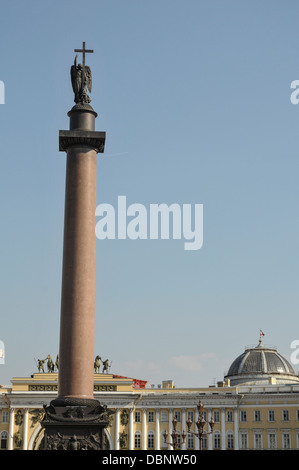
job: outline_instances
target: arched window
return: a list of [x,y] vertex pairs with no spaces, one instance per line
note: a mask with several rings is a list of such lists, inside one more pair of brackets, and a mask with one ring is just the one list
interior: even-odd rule
[[140,431],[136,431],[134,435],[134,445],[135,449],[140,449],[141,447],[141,435]]
[[0,448],[2,449],[6,449],[7,447],[7,443],[8,435],[7,431],[2,431],[0,437]]
[[190,433],[187,433],[186,443],[187,445],[187,449],[193,449],[194,447],[194,435]]
[[208,445],[207,438],[208,437],[204,435],[202,439],[202,449],[206,450]]
[[154,433],[153,431],[149,431],[148,434],[148,439],[147,448],[150,449],[154,449]]
[[227,449],[233,449],[234,447],[234,438],[233,433],[232,431],[228,431],[227,436]]
[[213,436],[214,440],[214,449],[219,449],[221,448],[221,444],[220,433],[219,431],[215,431]]

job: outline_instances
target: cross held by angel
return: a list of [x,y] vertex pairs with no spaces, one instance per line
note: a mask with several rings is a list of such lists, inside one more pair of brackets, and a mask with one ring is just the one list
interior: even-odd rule
[[91,50],[85,49],[85,43],[84,41],[82,49],[75,49],[74,52],[82,52],[83,62],[77,65],[77,61],[78,55],[75,56],[74,63],[71,67],[71,80],[74,93],[74,99],[75,103],[88,104],[92,101],[88,95],[87,90],[91,93],[92,87],[92,77],[91,70],[89,66],[85,65],[85,54],[94,52]]

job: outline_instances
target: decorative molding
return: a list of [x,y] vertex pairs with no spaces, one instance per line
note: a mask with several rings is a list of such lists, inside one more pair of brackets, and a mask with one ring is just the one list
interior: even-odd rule
[[59,151],[66,151],[70,148],[75,147],[86,147],[94,150],[98,153],[103,153],[105,144],[105,132],[92,131],[82,130],[68,130],[70,131],[63,130],[59,130]]
[[56,391],[58,390],[58,386],[57,384],[52,385],[46,384],[33,384],[35,385],[29,384],[28,389],[30,391]]
[[[58,385],[56,384],[51,385],[49,384],[29,384],[29,391],[57,391],[58,389]],[[117,391],[117,386],[115,385],[94,385],[94,391],[106,391],[108,392]]]
[[94,385],[94,391],[107,391],[109,392],[113,391],[117,391],[117,386],[115,385]]

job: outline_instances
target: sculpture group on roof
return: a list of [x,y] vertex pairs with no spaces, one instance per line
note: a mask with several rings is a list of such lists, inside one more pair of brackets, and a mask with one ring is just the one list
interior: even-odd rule
[[[50,373],[58,372],[59,368],[59,355],[57,355],[55,363],[52,359],[51,355],[46,355],[48,356],[44,359],[37,359],[36,364],[38,368],[38,372],[41,373],[45,373],[45,364],[47,367],[47,372]],[[101,365],[102,364],[103,366],[102,373],[107,373],[108,375],[111,366],[112,364],[112,360],[109,364],[109,359],[103,360],[98,354],[95,358],[94,365],[94,372],[96,373],[100,373]]]
[[103,361],[101,357],[98,354],[95,358],[94,365],[94,372],[96,373],[100,373],[101,361],[103,365],[103,368],[102,373],[109,373],[109,370],[112,364],[112,360],[109,365],[109,360],[107,359]]
[[45,363],[47,360],[47,369],[48,373],[54,373],[55,371],[58,372],[59,366],[59,355],[57,355],[55,363],[53,361],[51,355],[49,355],[44,359],[38,359],[37,362],[38,372],[40,372],[44,373],[45,371]]

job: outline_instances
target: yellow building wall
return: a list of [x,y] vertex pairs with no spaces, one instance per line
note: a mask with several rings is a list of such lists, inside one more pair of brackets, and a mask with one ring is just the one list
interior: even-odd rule
[[[282,437],[284,432],[289,433],[291,441],[291,448],[297,448],[297,434],[299,430],[298,414],[299,406],[299,392],[283,394],[278,398],[270,393],[263,393],[253,396],[249,393],[242,397],[234,387],[206,389],[198,389],[198,393],[193,389],[157,389],[153,390],[143,389],[138,390],[134,389],[132,380],[124,378],[114,379],[112,375],[106,374],[95,374],[95,387],[107,393],[117,401],[120,396],[132,397],[133,402],[140,395],[140,401],[135,410],[140,412],[140,422],[135,422],[135,411],[133,419],[133,437],[136,430],[141,433],[141,448],[143,440],[143,410],[142,399],[146,400],[146,432],[153,431],[156,440],[156,411],[154,406],[148,407],[152,399],[154,403],[159,402],[160,434],[161,444],[163,439],[162,434],[165,429],[168,433],[172,427],[172,423],[162,421],[161,416],[165,410],[169,421],[169,406],[163,406],[163,399],[173,402],[178,398],[182,403],[182,396],[200,396],[204,394],[209,398],[210,407],[212,398],[216,405],[211,409],[213,417],[216,410],[219,414],[220,421],[215,423],[214,431],[219,431],[222,440],[226,438],[228,431],[235,433],[235,408],[225,405],[225,424],[222,423],[223,415],[222,410],[224,405],[217,404],[218,397],[215,392],[224,397],[228,396],[233,398],[238,405],[238,422],[239,436],[242,432],[247,434],[249,450],[255,448],[255,433],[261,433],[263,449],[268,448],[268,436],[272,429],[276,436],[277,448],[282,448]],[[2,431],[9,433],[10,425],[2,419],[4,413],[9,411],[9,401],[16,397],[24,397],[33,401],[36,396],[42,396],[42,392],[53,394],[53,399],[57,388],[57,374],[47,374],[39,373],[27,378],[13,378],[12,383],[12,389],[0,389],[0,436]],[[32,407],[21,406],[21,398],[17,398],[20,402],[20,408],[16,407],[14,412],[13,443],[13,448],[22,448],[23,443],[17,440],[24,435],[24,407],[28,408],[27,446],[40,427],[40,421],[43,410],[40,405],[39,410]],[[180,433],[187,430],[186,421],[188,417],[188,412],[193,412],[192,432],[196,432],[195,415],[195,408],[186,406],[183,413],[183,409],[175,406],[172,410],[174,416],[176,411],[180,412],[182,420],[177,423],[177,429]],[[121,435],[126,434],[127,438],[125,448],[128,448],[129,422],[128,417],[125,423],[120,420],[119,430]],[[112,422],[108,430],[114,444],[115,434],[115,415],[113,415]],[[283,410],[288,410],[289,420],[283,422]],[[269,413],[272,409],[275,413],[275,421],[269,421]],[[242,411],[246,411],[246,421],[242,422],[239,417]],[[154,413],[154,422],[148,422],[149,411]],[[227,420],[227,411],[232,411],[233,422]],[[255,411],[260,411],[260,421],[255,421]],[[210,420],[206,411],[206,421]],[[210,430],[207,422],[205,430]],[[225,425],[225,435],[222,434]],[[187,418],[182,422],[184,416]],[[193,438],[195,443],[197,438]],[[166,447],[161,445],[162,449]]]

